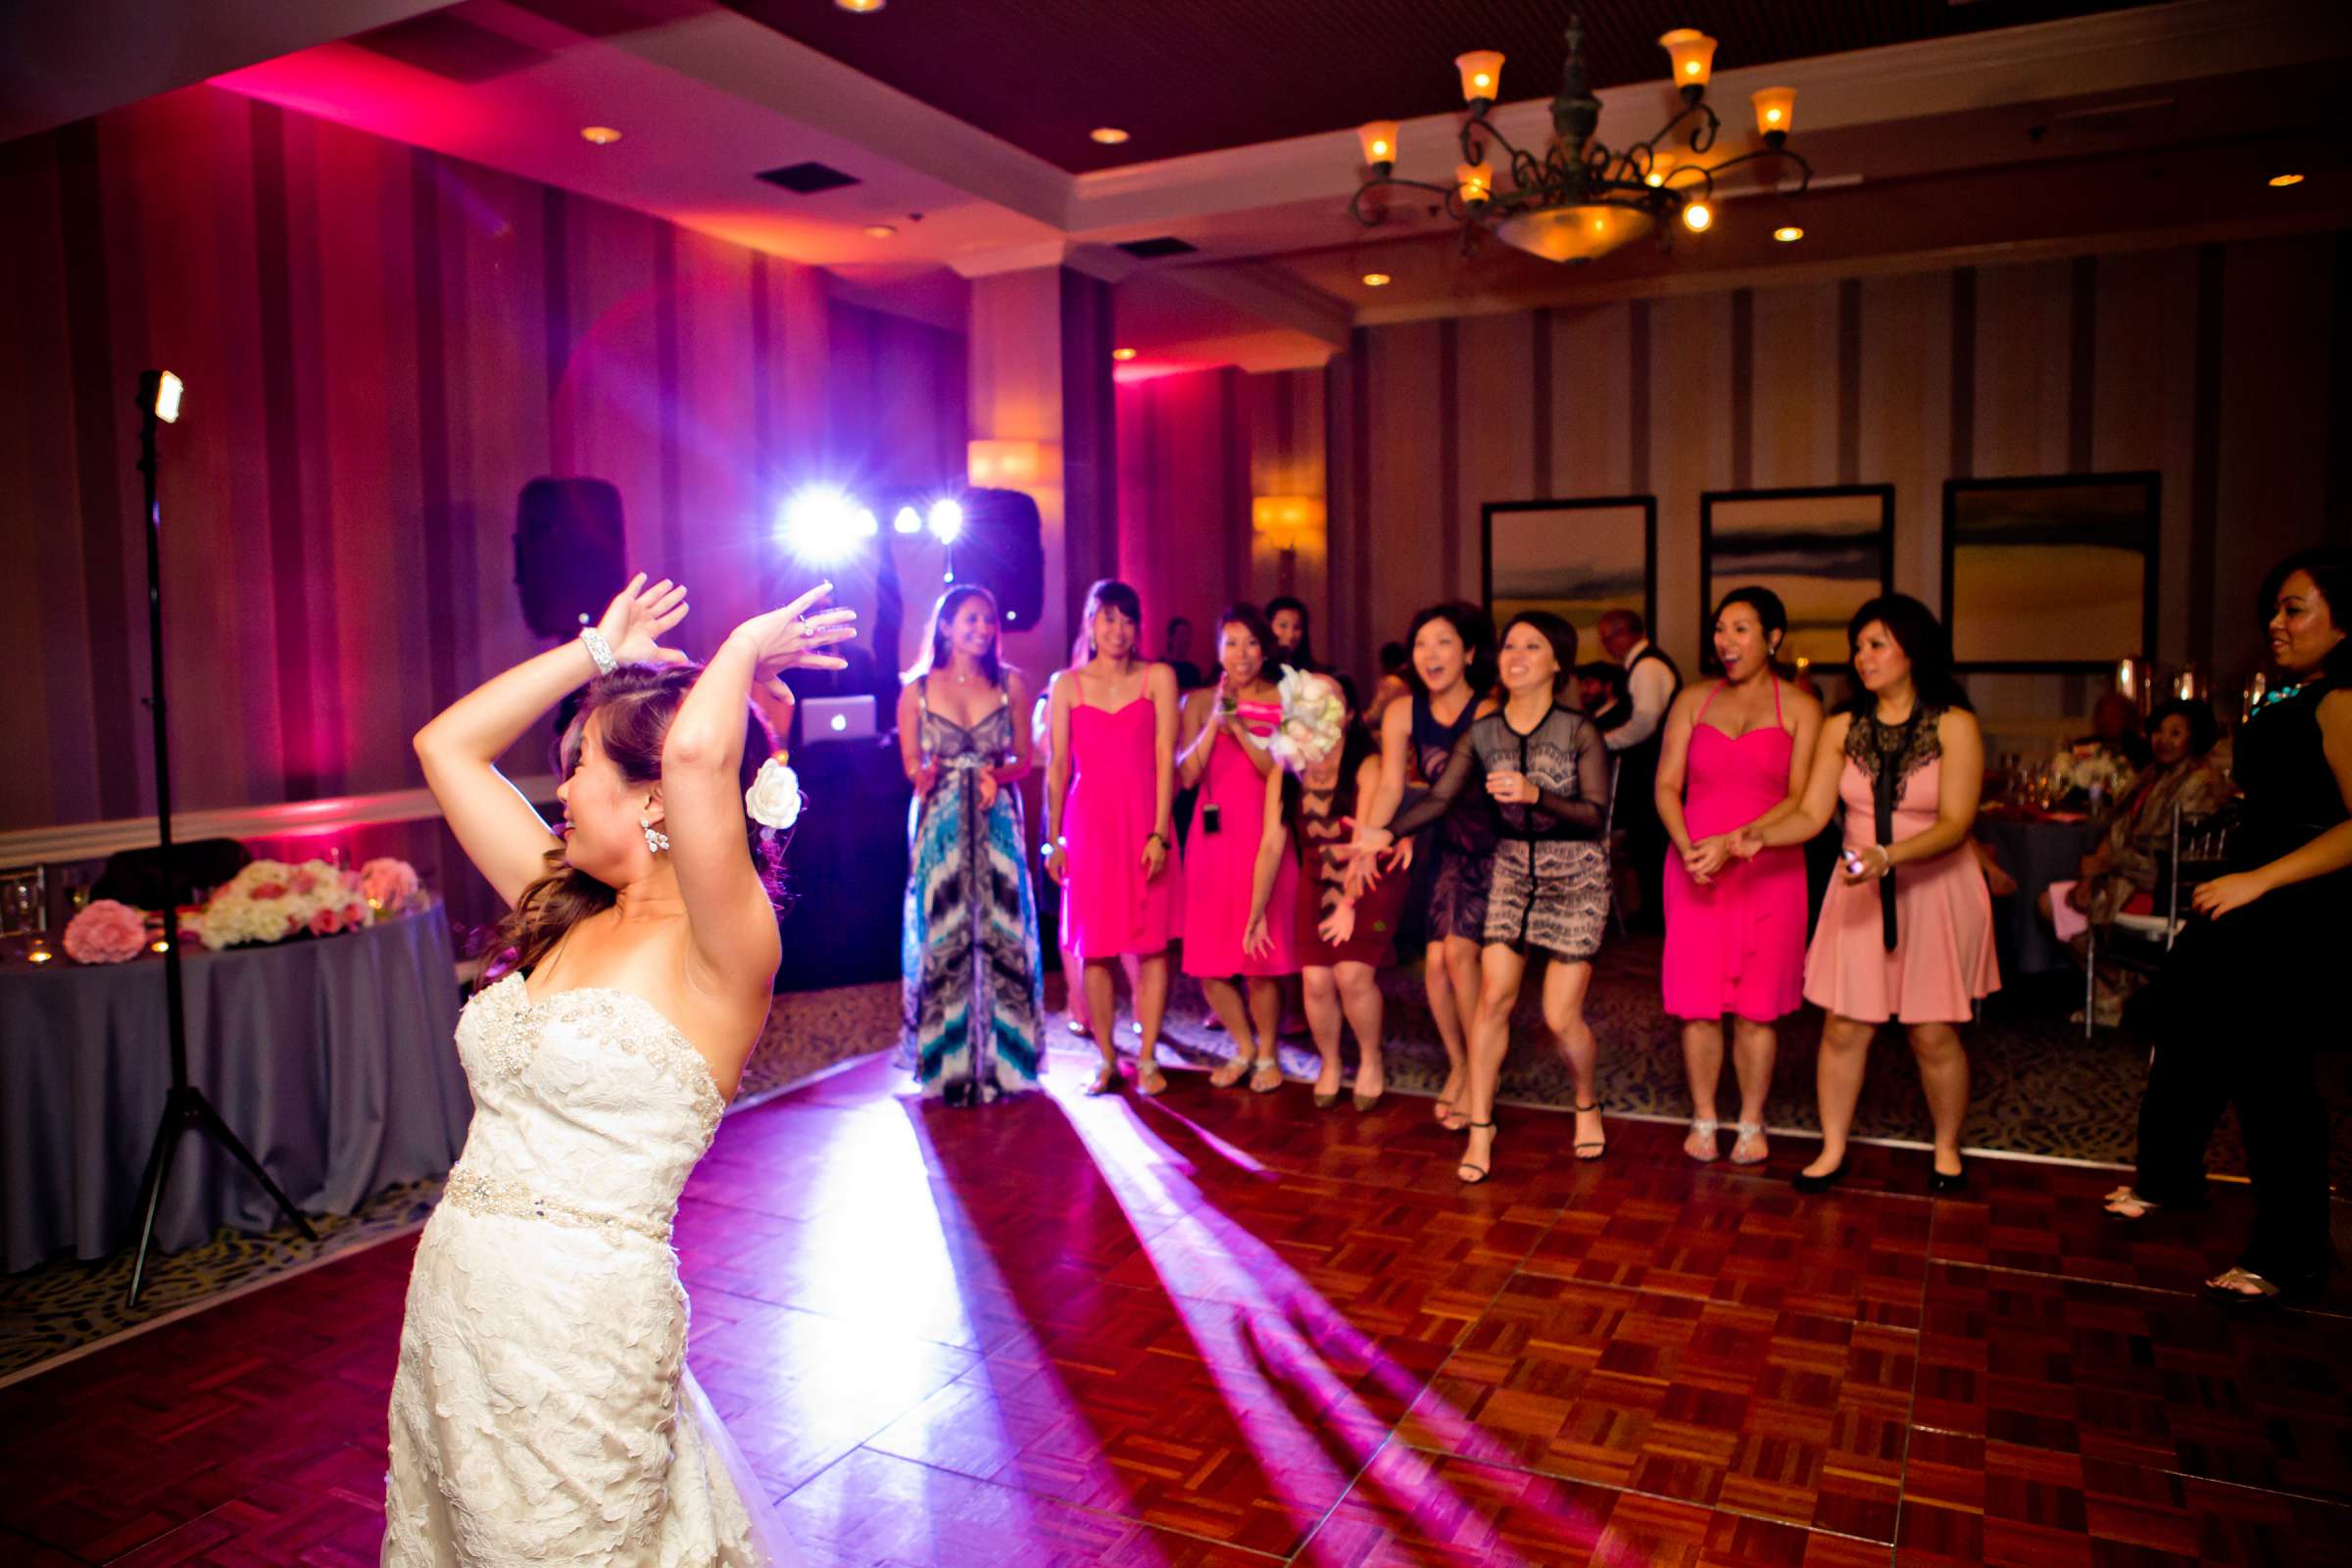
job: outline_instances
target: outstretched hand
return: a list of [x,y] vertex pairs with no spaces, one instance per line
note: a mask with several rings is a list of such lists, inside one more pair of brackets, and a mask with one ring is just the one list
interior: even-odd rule
[[828,582],[816,586],[782,608],[758,615],[740,624],[731,635],[746,644],[754,655],[758,679],[792,668],[846,669],[847,660],[821,651],[856,637],[856,611],[844,608],[810,612],[829,596],[833,586]]
[[685,587],[665,579],[647,587],[647,574],[641,571],[611,602],[596,628],[619,662],[684,662],[687,657],[680,651],[659,646],[659,638],[685,618],[688,612]]

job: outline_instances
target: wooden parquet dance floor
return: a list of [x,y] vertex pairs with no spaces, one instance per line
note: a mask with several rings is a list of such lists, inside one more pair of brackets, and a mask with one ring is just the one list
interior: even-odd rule
[[[1180,1073],[1164,1101],[1079,1098],[1079,1059],[1055,1057],[1054,1095],[969,1111],[921,1105],[875,1060],[729,1119],[688,1192],[676,1238],[694,1306],[693,1364],[811,1564],[2288,1564],[2352,1562],[2352,1296],[2260,1318],[2225,1317],[2193,1293],[2244,1216],[2236,1189],[2213,1215],[2117,1227],[2096,1206],[2116,1173],[1981,1159],[1965,1200],[1926,1199],[1924,1153],[1866,1149],[1848,1188],[1806,1200],[1784,1180],[1813,1146],[1784,1140],[1766,1172],[1690,1165],[1676,1126],[1613,1121],[1605,1160],[1574,1161],[1565,1117],[1506,1111],[1494,1182],[1462,1190],[1427,1100],[1393,1098],[1372,1114],[1312,1110],[1302,1085],[1260,1099]],[[348,1257],[0,1391],[0,1564],[374,1562],[388,1394],[411,1242],[407,1240]]]

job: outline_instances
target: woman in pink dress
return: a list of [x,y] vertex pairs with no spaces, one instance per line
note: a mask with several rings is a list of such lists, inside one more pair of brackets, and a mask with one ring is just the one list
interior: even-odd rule
[[1056,677],[1051,695],[1052,760],[1048,771],[1046,868],[1062,889],[1064,948],[1082,961],[1086,1013],[1103,1061],[1088,1093],[1105,1094],[1119,1083],[1114,1035],[1117,1019],[1112,971],[1123,957],[1135,960],[1135,1005],[1141,1032],[1137,1084],[1140,1093],[1155,1096],[1167,1086],[1154,1058],[1168,989],[1167,948],[1177,927],[1179,871],[1171,812],[1178,693],[1172,669],[1137,658],[1141,619],[1139,595],[1126,583],[1105,579],[1093,584],[1084,616],[1090,659]]
[[1967,1186],[1959,1143],[1968,1103],[1968,1065],[1955,1026],[1972,1017],[1975,1003],[1998,988],[1989,894],[1970,841],[1982,785],[1984,741],[1965,693],[1952,674],[1948,637],[1927,607],[1906,595],[1886,595],[1864,604],[1849,622],[1849,642],[1860,692],[1846,710],[1824,723],[1801,808],[1736,840],[1735,854],[1804,843],[1823,830],[1839,802],[1846,808],[1842,866],[1824,903],[1806,960],[1805,998],[1827,1010],[1817,1072],[1823,1149],[1794,1181],[1800,1191],[1819,1192],[1840,1180],[1869,1044],[1879,1025],[1898,1019],[1908,1030],[1935,1130],[1930,1193],[1956,1194]]
[[[1266,779],[1276,764],[1265,745],[1281,717],[1278,687],[1264,675],[1274,634],[1254,605],[1230,607],[1220,619],[1219,656],[1222,672],[1216,685],[1186,698],[1177,764],[1179,787],[1200,789],[1187,858],[1183,922],[1183,970],[1200,981],[1211,1005],[1236,1044],[1236,1055],[1212,1075],[1212,1085],[1230,1088],[1247,1076],[1253,1092],[1272,1093],[1283,1085],[1276,1045],[1282,995],[1276,979],[1299,972],[1294,934],[1286,921],[1260,954],[1246,951],[1255,863],[1263,833]],[[1290,908],[1296,902],[1297,867],[1285,861],[1268,906]]]
[[1788,815],[1801,805],[1823,718],[1818,701],[1782,683],[1772,662],[1788,626],[1784,603],[1767,587],[1741,587],[1725,596],[1714,616],[1713,645],[1724,678],[1682,693],[1668,712],[1655,791],[1656,809],[1673,846],[1663,883],[1667,938],[1661,964],[1665,1011],[1679,1019],[1694,1115],[1684,1152],[1700,1162],[1719,1158],[1717,1091],[1724,1061],[1724,1015],[1732,1015],[1734,1061],[1740,1107],[1731,1160],[1744,1166],[1768,1158],[1763,1117],[1777,1050],[1775,1022],[1801,1004],[1808,888],[1800,850],[1770,849],[1743,862],[1730,854],[1737,833]]

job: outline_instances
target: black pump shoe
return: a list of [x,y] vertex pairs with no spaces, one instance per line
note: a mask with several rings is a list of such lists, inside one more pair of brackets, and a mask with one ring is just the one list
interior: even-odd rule
[[1960,1172],[1948,1174],[1934,1169],[1932,1164],[1928,1184],[1928,1192],[1934,1196],[1951,1196],[1967,1191],[1969,1186],[1969,1176],[1964,1159]]
[[1848,1159],[1841,1159],[1838,1165],[1830,1170],[1817,1175],[1810,1175],[1800,1171],[1791,1177],[1791,1185],[1799,1193],[1810,1195],[1826,1192],[1842,1181],[1848,1172]]

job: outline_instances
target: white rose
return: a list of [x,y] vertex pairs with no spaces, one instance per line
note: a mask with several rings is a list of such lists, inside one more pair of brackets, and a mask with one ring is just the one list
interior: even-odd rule
[[767,828],[782,831],[792,827],[801,811],[802,798],[797,776],[792,769],[771,757],[763,762],[745,798],[746,810],[753,820]]

